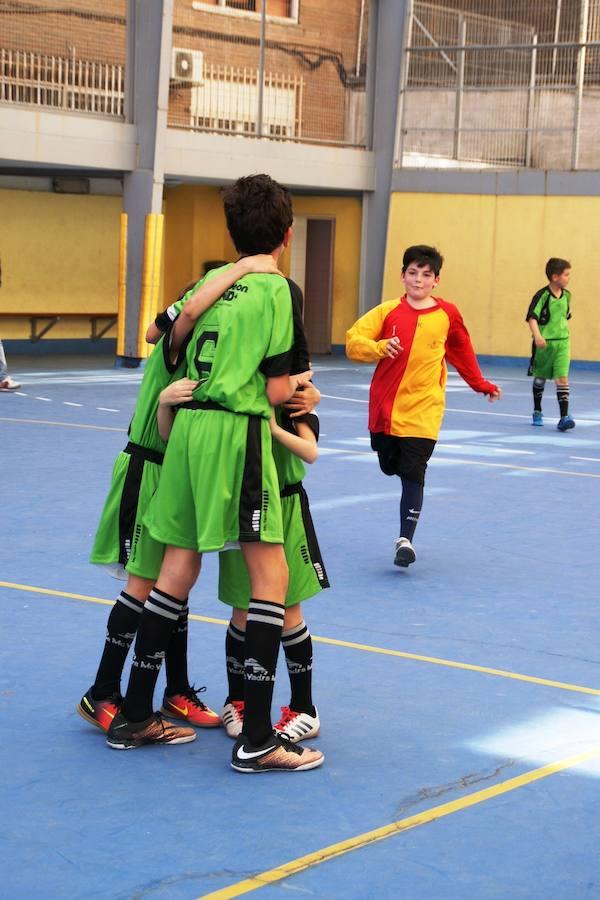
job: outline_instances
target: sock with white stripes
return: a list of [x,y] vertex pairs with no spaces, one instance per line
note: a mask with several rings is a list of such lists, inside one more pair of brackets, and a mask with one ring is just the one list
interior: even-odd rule
[[244,701],[244,675],[245,653],[245,632],[230,622],[227,631],[225,645],[228,686],[228,692],[227,703],[233,700]]
[[315,711],[312,700],[312,642],[310,633],[306,624],[303,620],[300,624],[287,631],[282,631],[282,644],[285,654],[291,689],[290,708],[296,712],[305,712],[314,717]]
[[247,619],[245,644],[244,693],[245,706],[244,711],[244,733],[252,745],[260,746],[268,739],[272,732],[271,707],[278,652],[281,638],[284,615],[283,605],[264,600],[251,599]]
[[190,690],[188,671],[188,624],[189,608],[187,597],[185,604],[174,627],[166,653],[166,676],[167,680],[166,693],[168,697]]
[[93,699],[100,701],[120,692],[120,682],[127,655],[138,627],[144,603],[122,590],[108,617],[105,645],[92,691]]
[[135,645],[134,655],[127,693],[121,708],[124,717],[133,722],[140,722],[150,717],[153,712],[153,699],[156,682],[174,628],[186,603],[186,599],[179,599],[162,591],[155,587],[151,592],[142,612]]
[[557,400],[559,405],[560,417],[564,417],[568,415],[569,408],[570,390],[568,383],[567,385],[557,385]]

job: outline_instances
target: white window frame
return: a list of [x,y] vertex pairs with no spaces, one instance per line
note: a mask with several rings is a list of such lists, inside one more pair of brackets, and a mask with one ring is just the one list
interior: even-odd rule
[[[233,8],[226,5],[226,0],[217,0],[217,4],[211,4],[197,0],[193,0],[192,7],[195,11],[209,12],[241,18],[248,19],[255,21],[261,19],[261,12]],[[299,21],[299,12],[300,0],[291,0],[290,5],[291,12],[289,17],[266,15],[266,21],[271,23],[278,24],[296,25]]]

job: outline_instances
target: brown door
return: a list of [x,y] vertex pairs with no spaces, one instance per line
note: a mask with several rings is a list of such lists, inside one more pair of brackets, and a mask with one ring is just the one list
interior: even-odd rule
[[305,304],[304,309],[304,325],[311,353],[326,354],[331,352],[331,332],[333,277],[333,262],[335,231],[335,219],[326,219],[308,218],[306,224],[306,261],[304,291]]

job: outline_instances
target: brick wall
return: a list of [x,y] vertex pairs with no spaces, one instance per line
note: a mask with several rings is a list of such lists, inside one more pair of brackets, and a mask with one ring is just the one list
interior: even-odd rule
[[126,54],[126,0],[29,0],[10,4],[16,9],[2,10],[0,21],[0,47],[50,55],[124,65]]
[[[268,22],[265,68],[277,76],[296,76],[302,79],[302,98],[298,89],[297,104],[301,111],[303,139],[329,142],[348,141],[348,110],[356,92],[363,90],[367,23],[363,16],[362,51],[359,55],[359,32],[361,21],[361,0],[299,0],[299,22]],[[126,0],[26,0],[15,4],[16,9],[2,12],[0,47],[71,58],[124,65],[126,56]],[[192,0],[175,0],[173,46],[203,51],[206,65],[248,67],[248,78],[254,78],[259,64],[260,17],[256,15],[225,12],[193,9]],[[189,86],[171,85],[169,121],[173,126],[190,127],[191,100]],[[286,10],[288,0],[269,0],[269,16]]]
[[[329,141],[346,141],[345,122],[349,93],[361,87],[361,80],[356,74],[361,0],[299,0],[299,22],[280,23],[268,21],[266,37],[265,69],[275,74],[296,75],[303,78],[302,135],[305,139]],[[202,50],[207,65],[228,65],[258,69],[260,22],[258,16],[231,15],[226,12],[194,9],[191,0],[175,0],[173,45],[185,49]],[[173,88],[171,93],[170,120],[172,124],[189,125],[190,103],[189,90]],[[362,52],[358,67],[364,77],[364,69],[367,22],[363,21]]]

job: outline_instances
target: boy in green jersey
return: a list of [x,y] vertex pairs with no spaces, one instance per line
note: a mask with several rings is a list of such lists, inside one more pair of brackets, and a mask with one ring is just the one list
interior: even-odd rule
[[535,294],[528,309],[526,320],[533,336],[533,345],[529,373],[534,376],[533,387],[534,408],[532,422],[534,426],[543,426],[542,398],[546,380],[550,378],[555,379],[560,416],[557,426],[559,431],[566,431],[575,427],[575,422],[569,414],[569,395],[570,335],[568,321],[571,317],[570,308],[570,294],[567,288],[571,272],[571,263],[564,259],[550,258],[546,266],[546,274],[549,283]]
[[[128,581],[109,615],[105,644],[95,681],[77,706],[77,711],[88,721],[106,732],[121,704],[120,681],[127,654],[136,632],[143,606],[158,576],[164,553],[164,545],[152,538],[141,520],[157,487],[166,444],[159,434],[157,409],[191,400],[191,383],[184,379],[186,341],[173,359],[169,349],[169,338],[164,336],[148,359],[128,433],[129,441],[114,463],[111,484],[98,527],[90,559],[92,563],[105,566],[117,577]],[[199,699],[198,692],[189,683],[187,669],[187,632],[188,606],[186,602],[180,612],[166,655],[167,687],[163,701],[163,710],[196,726],[213,727],[221,724],[218,715]],[[201,282],[188,292],[199,310],[206,309],[241,277],[253,271],[277,271],[271,256],[247,258],[223,270],[205,284]]]
[[[283,276],[257,275],[239,281],[209,310],[198,317],[192,303],[186,303],[173,328],[172,350],[194,329],[187,351],[187,376],[196,383],[192,401],[179,408],[170,436],[159,486],[144,520],[153,538],[167,545],[160,575],[141,616],[128,690],[120,712],[109,728],[107,744],[115,749],[131,749],[146,743],[158,743],[152,706],[155,684],[172,629],[200,570],[201,554],[239,541],[248,567],[252,591],[246,632],[245,685],[246,708],[244,730],[233,750],[232,767],[242,772],[301,771],[322,765],[322,753],[294,745],[273,733],[270,715],[274,675],[283,621],[288,572],[284,554],[280,498],[269,425],[273,406],[289,400],[296,385],[290,377],[294,328],[290,288]],[[276,261],[291,237],[292,211],[289,193],[266,175],[244,177],[224,192],[225,216],[232,239],[240,254],[270,253]]]
[[[292,419],[284,410],[278,409],[271,420],[271,429],[274,440],[273,451],[277,468],[283,515],[284,546],[289,572],[282,637],[291,689],[290,704],[281,709],[282,715],[274,730],[285,735],[294,743],[317,736],[320,729],[320,720],[312,698],[312,639],[301,610],[301,602],[319,593],[329,585],[311,517],[308,498],[302,483],[305,472],[304,462],[311,463],[317,459],[318,418],[312,411]],[[248,576],[240,551],[231,550],[219,554],[219,600],[234,607],[226,636],[226,663],[228,682],[228,695],[222,714],[223,722],[229,737],[237,738],[242,730],[244,721],[244,646],[247,611],[251,594]]]

